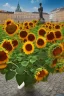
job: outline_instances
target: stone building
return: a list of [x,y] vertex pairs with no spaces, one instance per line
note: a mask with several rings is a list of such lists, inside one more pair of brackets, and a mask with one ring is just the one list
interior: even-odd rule
[[[22,10],[20,8],[19,2],[17,6],[17,7],[15,11],[16,12],[10,12],[2,10],[0,12],[0,23],[5,23],[3,22],[7,19],[12,19],[16,22],[21,22],[34,20],[34,19],[38,20],[39,18],[39,13],[37,12],[22,12]],[[45,21],[49,21],[49,14],[47,13],[43,13],[43,18],[44,16]]]
[[58,8],[54,10],[53,9],[50,13],[50,16],[49,17],[50,21],[63,22],[64,22],[64,7],[62,8]]

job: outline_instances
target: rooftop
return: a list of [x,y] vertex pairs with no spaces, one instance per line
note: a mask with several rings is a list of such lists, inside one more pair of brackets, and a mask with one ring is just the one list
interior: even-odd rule
[[[45,14],[50,15],[48,13],[44,12],[42,13]],[[38,14],[40,12],[31,12],[33,13],[37,13]]]
[[57,8],[51,11],[51,12],[58,11],[56,10],[60,11],[64,11],[64,7],[60,8]]

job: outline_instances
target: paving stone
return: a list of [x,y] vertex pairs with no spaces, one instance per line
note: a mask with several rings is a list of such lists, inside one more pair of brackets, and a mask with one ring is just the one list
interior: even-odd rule
[[[14,79],[7,82],[6,81],[4,75],[1,75],[0,73],[0,96],[57,96],[54,94],[64,93],[64,73],[58,74],[60,73],[56,74],[50,74],[48,78],[48,81],[46,82],[40,82],[34,85],[34,89],[35,88],[32,92],[26,92],[25,88],[21,89],[22,90],[17,89],[18,84],[17,83],[15,80],[15,77]],[[62,95],[64,96],[64,94]]]

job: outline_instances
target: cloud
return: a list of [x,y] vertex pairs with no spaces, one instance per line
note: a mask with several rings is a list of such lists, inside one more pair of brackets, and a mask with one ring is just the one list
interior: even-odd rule
[[[16,9],[16,7],[11,5],[7,2],[7,4],[6,2],[3,6],[3,10],[4,9],[8,11],[15,11]],[[23,11],[30,12],[22,7],[20,7],[22,12]]]
[[34,12],[35,11],[38,11],[38,7],[33,7]]
[[15,6],[11,6],[9,3],[5,3],[3,6],[3,10],[4,9],[8,11],[15,11],[16,7]]
[[6,3],[2,6],[6,7],[10,7],[9,3]]

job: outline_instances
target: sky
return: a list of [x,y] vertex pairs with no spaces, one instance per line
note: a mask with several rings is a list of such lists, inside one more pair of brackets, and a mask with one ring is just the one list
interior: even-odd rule
[[0,0],[0,10],[12,11],[16,11],[15,10],[17,6],[18,2],[19,1],[20,6],[22,11],[33,12],[37,12],[38,10],[39,4],[41,1],[43,8],[44,12],[50,13],[50,11],[55,10],[53,9],[64,7],[64,0],[5,0]]

